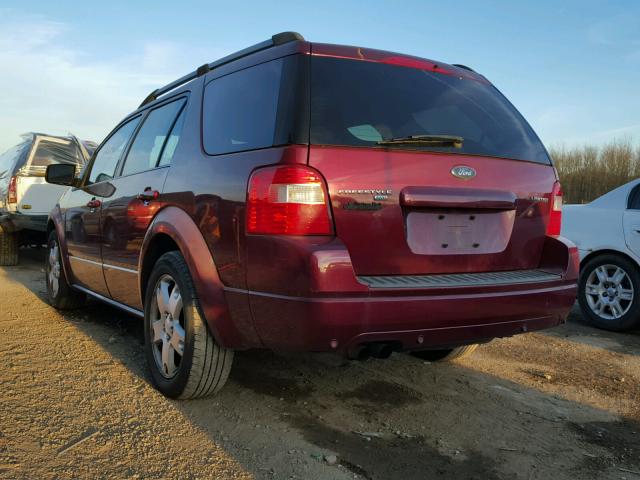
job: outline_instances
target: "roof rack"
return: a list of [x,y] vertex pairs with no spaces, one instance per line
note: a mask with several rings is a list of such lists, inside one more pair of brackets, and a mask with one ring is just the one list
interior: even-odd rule
[[269,39],[231,54],[211,63],[205,64],[199,67],[194,71],[162,87],[151,92],[143,101],[138,108],[140,108],[156,99],[160,96],[198,77],[203,75],[216,68],[230,62],[260,51],[276,46],[295,41],[304,41],[304,37],[300,34],[296,32],[282,32],[274,35]]
[[477,73],[473,69],[465,65],[461,64],[452,64],[453,66],[461,68],[472,72]]

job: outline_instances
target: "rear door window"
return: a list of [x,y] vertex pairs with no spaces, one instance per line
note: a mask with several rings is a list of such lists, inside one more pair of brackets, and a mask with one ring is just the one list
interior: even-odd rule
[[94,159],[88,179],[88,183],[95,183],[109,180],[113,178],[118,163],[124,151],[140,120],[140,116],[138,116],[118,128],[100,147]]
[[205,88],[203,103],[203,140],[205,151],[209,154],[221,154],[270,147],[274,144],[282,67],[282,58],[245,69],[211,81]]
[[311,114],[310,139],[312,144],[337,145],[382,148],[377,142],[394,138],[419,135],[459,136],[465,139],[461,149],[450,146],[394,145],[393,147],[509,158],[550,164],[550,160],[543,145],[525,120],[497,89],[487,82],[455,75],[448,75],[415,68],[371,62],[323,57],[312,57],[311,76]]
[[183,108],[175,122],[167,139],[159,161],[159,166],[169,165],[171,162],[179,141],[182,135],[182,131],[186,115],[186,108]]
[[[121,175],[128,175],[156,168],[159,164],[172,129],[179,114],[183,109],[187,99],[182,99],[169,103],[150,111],[143,124],[137,134],[127,155]],[[172,148],[171,157],[177,143],[176,135],[170,148]],[[170,158],[164,156],[165,165],[170,162]]]

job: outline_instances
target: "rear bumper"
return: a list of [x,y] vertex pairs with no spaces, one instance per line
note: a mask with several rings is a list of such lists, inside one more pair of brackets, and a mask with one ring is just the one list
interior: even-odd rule
[[7,232],[15,232],[23,230],[30,230],[40,232],[46,232],[47,223],[48,219],[48,215],[36,214],[32,215],[13,212],[0,211],[0,226],[2,226],[3,230]]
[[[555,274],[551,281],[506,284],[423,288],[372,288],[358,281],[351,266],[347,250],[333,242],[310,252],[309,278],[289,281],[290,288],[308,288],[306,295],[296,295],[227,289],[227,295],[248,294],[255,328],[264,346],[278,350],[311,351],[333,351],[346,354],[362,344],[372,342],[393,342],[397,349],[414,350],[462,345],[552,327],[564,321],[575,300],[577,291],[578,251],[570,242],[558,237],[548,237],[540,268]],[[248,281],[258,281],[250,276]]]
[[397,342],[399,348],[405,350],[452,346],[482,341],[555,326],[562,323],[575,301],[576,287],[572,281],[566,284],[516,291],[506,291],[478,294],[467,294],[339,298],[314,298],[280,297],[267,294],[250,293],[250,300],[255,319],[263,328],[257,329],[265,346],[273,349],[311,351],[337,351],[345,353],[360,344],[371,342]]

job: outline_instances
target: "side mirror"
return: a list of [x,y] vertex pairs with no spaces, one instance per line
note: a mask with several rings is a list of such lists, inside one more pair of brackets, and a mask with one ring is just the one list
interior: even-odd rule
[[73,186],[75,183],[75,178],[76,166],[72,164],[52,164],[47,166],[45,177],[47,183],[66,186]]

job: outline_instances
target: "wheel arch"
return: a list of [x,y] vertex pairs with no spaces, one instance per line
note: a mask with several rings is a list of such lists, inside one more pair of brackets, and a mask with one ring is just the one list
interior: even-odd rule
[[73,283],[73,272],[68,257],[65,233],[64,217],[63,216],[59,205],[56,205],[49,214],[47,221],[47,228],[46,233],[47,243],[51,232],[55,231],[56,233],[60,251],[61,262],[64,273],[68,282],[71,284]]
[[608,248],[605,249],[597,250],[591,252],[583,258],[580,262],[580,270],[582,271],[586,264],[593,259],[600,256],[607,255],[612,255],[619,256],[631,262],[635,266],[638,271],[640,271],[640,266],[637,260],[633,257],[627,253],[622,251]]
[[226,348],[245,348],[245,336],[235,325],[231,318],[224,290],[214,259],[200,230],[188,213],[176,206],[169,206],[159,211],[148,229],[143,242],[138,266],[139,276],[139,294],[143,306],[148,280],[156,260],[163,254],[169,251],[180,251],[189,269],[206,322],[217,343]]

